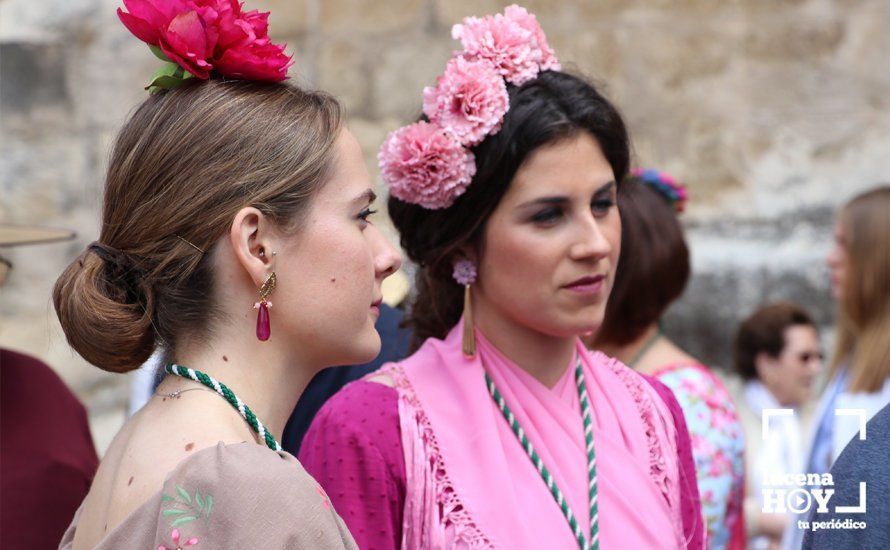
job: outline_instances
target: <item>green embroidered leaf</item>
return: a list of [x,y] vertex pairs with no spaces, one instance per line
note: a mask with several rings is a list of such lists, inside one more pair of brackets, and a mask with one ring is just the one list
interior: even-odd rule
[[199,491],[196,488],[195,495],[195,500],[197,503],[200,511],[204,508],[204,501],[201,496]]
[[187,491],[180,486],[177,485],[177,491],[180,497],[189,504],[191,504],[191,498]]
[[185,516],[177,519],[171,523],[171,528],[174,528],[180,525],[196,520],[198,518],[195,516]]
[[153,45],[149,45],[151,52],[159,59],[166,62],[170,62],[171,61],[161,49],[157,46]]
[[188,510],[185,510],[172,508],[172,509],[163,510],[162,515],[166,517],[170,516],[175,515],[183,514],[188,512]]
[[163,502],[167,502],[175,500],[174,497],[173,497],[166,495],[162,495],[161,501]]
[[206,506],[204,512],[207,517],[211,516],[210,515],[213,504],[213,496],[208,494],[206,497]]

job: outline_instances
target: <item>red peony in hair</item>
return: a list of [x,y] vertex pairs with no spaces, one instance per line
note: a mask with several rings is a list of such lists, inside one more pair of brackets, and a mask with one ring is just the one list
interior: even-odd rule
[[149,87],[152,91],[173,87],[192,76],[206,80],[213,72],[225,77],[274,82],[287,79],[287,71],[293,62],[284,52],[284,46],[273,44],[268,34],[268,12],[262,13],[258,11],[243,12],[241,3],[236,0],[123,0],[127,11],[118,8],[117,13],[124,25],[138,38],[148,44],[159,58],[168,62],[155,76]]

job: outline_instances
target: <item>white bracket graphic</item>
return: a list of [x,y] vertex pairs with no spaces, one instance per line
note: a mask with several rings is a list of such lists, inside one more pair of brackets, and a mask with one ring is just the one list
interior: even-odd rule
[[834,509],[836,513],[866,513],[866,482],[859,482],[859,506],[838,506]]
[[835,416],[859,416],[859,440],[866,440],[866,431],[867,417],[865,409],[835,409]]

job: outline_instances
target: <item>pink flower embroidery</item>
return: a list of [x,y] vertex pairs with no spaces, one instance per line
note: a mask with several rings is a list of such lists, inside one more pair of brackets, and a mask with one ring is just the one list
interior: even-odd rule
[[330,501],[328,497],[324,491],[320,486],[316,486],[316,490],[318,494],[322,497],[322,501],[324,508],[329,509],[330,509]]
[[392,132],[382,146],[378,158],[382,177],[389,187],[392,195],[401,200],[431,209],[447,208],[464,192],[475,174],[476,168],[473,154],[462,147],[458,141],[435,123],[418,122]]
[[424,100],[424,112],[431,121],[439,125],[454,136],[464,146],[476,145],[488,135],[498,131],[509,106],[509,99],[505,82],[491,63],[483,60],[469,60],[460,56],[449,60],[443,75],[439,77],[436,87],[426,87],[423,92]]
[[195,537],[189,539],[182,544],[180,544],[180,539],[181,537],[179,529],[172,529],[171,536],[172,544],[170,549],[163,545],[159,545],[157,550],[179,550],[186,547],[198,545],[198,539]]

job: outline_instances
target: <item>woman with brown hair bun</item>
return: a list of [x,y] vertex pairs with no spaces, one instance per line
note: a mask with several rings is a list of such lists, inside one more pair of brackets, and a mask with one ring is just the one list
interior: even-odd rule
[[535,17],[515,4],[496,16],[468,17],[451,32],[464,46],[447,62],[444,74],[424,92],[424,119],[391,133],[378,156],[383,177],[390,189],[389,210],[408,256],[418,264],[417,295],[408,314],[417,349],[412,356],[346,387],[328,401],[315,418],[300,450],[300,459],[326,489],[362,548],[501,548],[514,550],[549,548],[702,548],[701,516],[685,424],[677,402],[663,385],[641,376],[604,354],[589,352],[578,337],[599,327],[612,284],[620,246],[621,224],[615,204],[619,183],[628,170],[628,134],[618,111],[591,83],[562,71]]
[[661,331],[660,321],[667,308],[682,295],[690,274],[689,253],[677,214],[685,206],[686,190],[668,175],[652,169],[636,171],[621,184],[618,199],[622,223],[622,250],[615,277],[616,283],[606,309],[604,322],[591,340],[591,348],[602,351],[619,359],[639,372],[654,377],[671,389],[682,407],[691,438],[701,502],[707,525],[709,546],[713,549],[744,548],[743,493],[744,486],[743,429],[729,393],[723,384],[709,368],[683,350]]
[[[126,2],[132,13],[119,12],[125,24],[170,62],[151,86],[155,92],[138,107],[117,136],[106,177],[101,234],[59,277],[53,293],[56,310],[70,345],[87,360],[106,371],[125,372],[140,366],[158,346],[164,351],[167,375],[152,400],[124,425],[108,449],[89,492],[61,544],[63,548],[249,548],[355,548],[355,543],[324,493],[293,456],[281,451],[278,441],[296,401],[313,374],[330,365],[360,363],[375,357],[381,345],[374,324],[381,298],[380,283],[400,266],[399,254],[367,220],[374,197],[359,145],[342,123],[340,105],[328,95],[282,84],[289,61],[266,37],[266,14],[240,11],[239,4],[220,0],[215,10],[187,2],[151,1],[152,11],[145,2]],[[217,43],[196,59],[208,41]],[[159,18],[164,29],[152,31]]]

